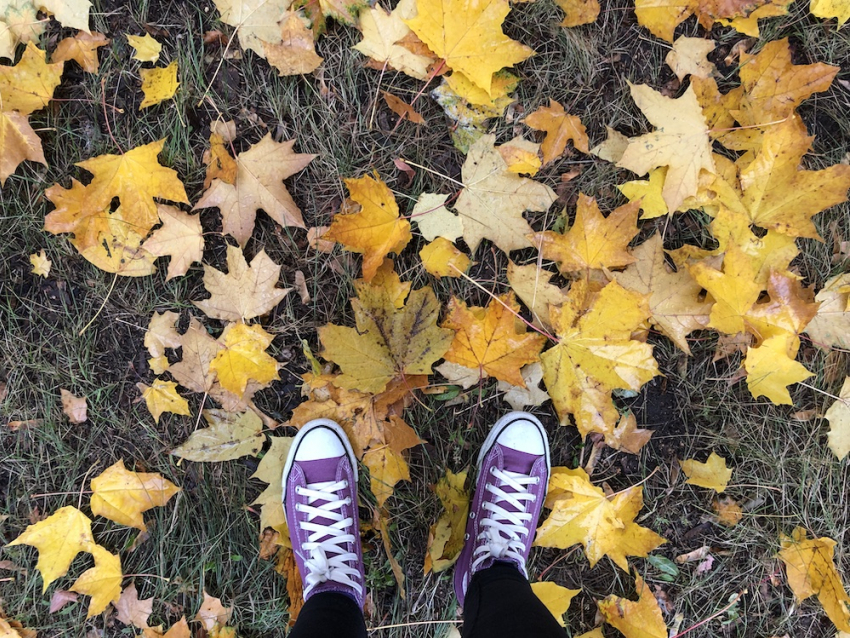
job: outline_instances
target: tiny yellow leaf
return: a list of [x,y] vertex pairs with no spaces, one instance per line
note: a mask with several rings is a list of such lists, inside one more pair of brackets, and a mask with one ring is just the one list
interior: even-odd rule
[[467,271],[471,262],[468,256],[461,251],[448,240],[443,237],[437,237],[434,241],[424,247],[419,253],[425,270],[436,277],[450,277],[459,278]]
[[720,493],[725,490],[732,475],[732,468],[727,468],[725,459],[713,451],[705,463],[691,459],[679,462],[681,468],[687,477],[686,483],[714,490]]
[[830,430],[828,434],[828,445],[839,460],[843,460],[850,452],[850,376],[845,379],[837,400],[826,410],[825,418],[830,422]]
[[124,465],[123,460],[119,460],[90,482],[93,493],[91,500],[91,509],[93,514],[102,516],[120,524],[139,529],[143,532],[147,530],[142,513],[152,508],[165,505],[181,489],[157,473],[139,473],[127,470]]
[[163,68],[141,69],[140,73],[142,80],[142,90],[145,96],[139,107],[140,110],[153,106],[173,97],[179,85],[177,78],[178,67],[176,60],[171,62],[168,66]]
[[135,51],[133,59],[143,62],[157,62],[159,58],[162,47],[163,46],[148,34],[143,35],[145,36],[128,35],[127,38],[129,44]]
[[141,392],[149,411],[157,423],[162,413],[167,412],[187,416],[191,414],[187,400],[177,393],[177,383],[169,381],[163,381],[157,377],[150,387],[141,382],[136,384]]
[[53,263],[48,259],[44,250],[42,250],[38,253],[34,253],[29,256],[29,260],[32,266],[32,273],[39,276],[47,278]]
[[269,334],[259,325],[230,324],[218,339],[225,347],[218,352],[210,364],[210,370],[216,373],[219,382],[224,389],[237,395],[243,394],[249,381],[255,381],[263,386],[278,378],[278,362],[265,352],[273,340],[273,336]]
[[552,614],[562,627],[565,627],[564,615],[568,609],[572,599],[581,592],[581,589],[569,589],[551,582],[537,582],[530,585],[535,594]]

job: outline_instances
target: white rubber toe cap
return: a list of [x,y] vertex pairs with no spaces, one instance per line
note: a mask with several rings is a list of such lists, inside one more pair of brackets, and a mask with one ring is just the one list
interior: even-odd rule
[[295,461],[310,461],[333,458],[337,458],[346,456],[346,450],[338,435],[331,429],[327,427],[319,426],[312,428],[301,441],[297,449],[295,456]]
[[519,419],[506,427],[498,436],[497,441],[502,446],[533,455],[544,455],[546,452],[546,443],[538,426],[530,421],[523,419]]

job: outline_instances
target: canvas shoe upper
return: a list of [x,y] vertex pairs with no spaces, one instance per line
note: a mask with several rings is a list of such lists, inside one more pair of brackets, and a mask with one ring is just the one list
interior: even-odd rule
[[474,574],[493,565],[495,561],[511,562],[527,577],[526,564],[547,490],[550,471],[548,440],[543,426],[533,415],[523,412],[511,412],[494,424],[478,456],[478,477],[466,527],[465,544],[455,567],[454,586],[459,603],[463,606],[467,589]]
[[294,439],[284,468],[283,479],[283,505],[295,558],[304,585],[303,592],[305,601],[319,592],[338,592],[349,596],[362,608],[365,596],[365,582],[360,539],[357,503],[357,470],[356,459],[344,431],[339,425],[327,419],[317,419],[305,424]]

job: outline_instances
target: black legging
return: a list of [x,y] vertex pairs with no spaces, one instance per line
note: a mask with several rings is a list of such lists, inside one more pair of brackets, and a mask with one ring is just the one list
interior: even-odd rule
[[[514,638],[521,636],[540,638],[564,638],[565,631],[533,592],[528,581],[513,565],[506,563],[496,563],[491,567],[476,574],[471,581],[466,597],[462,638]],[[336,593],[320,593],[310,598],[302,608],[297,621],[288,638],[367,638],[367,631],[362,612],[350,597]]]

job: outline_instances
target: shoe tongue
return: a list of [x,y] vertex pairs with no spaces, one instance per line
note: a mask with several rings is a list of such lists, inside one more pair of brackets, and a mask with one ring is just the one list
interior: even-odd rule
[[539,455],[531,454],[510,448],[500,444],[496,444],[499,446],[503,461],[503,470],[529,475],[535,462],[541,457]]
[[336,481],[340,462],[344,457],[331,458],[303,461],[298,461],[299,466],[303,472],[307,484],[329,481]]

